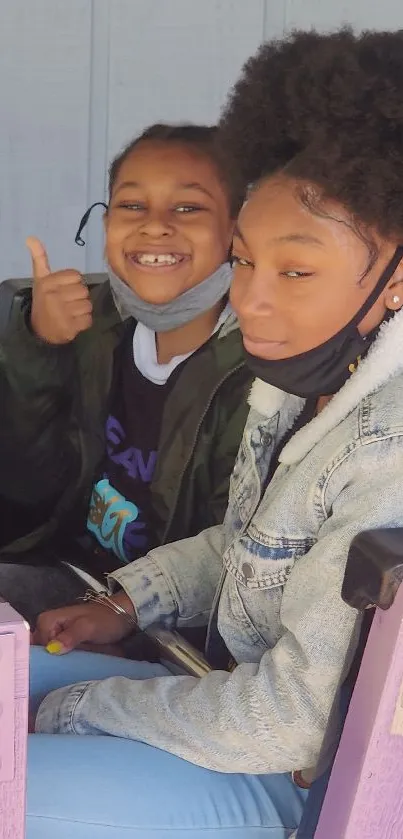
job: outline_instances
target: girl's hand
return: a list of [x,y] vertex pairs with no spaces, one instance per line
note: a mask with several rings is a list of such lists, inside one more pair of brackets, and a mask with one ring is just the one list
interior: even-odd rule
[[[116,614],[110,609],[96,602],[84,603],[77,605],[53,610],[42,613],[38,619],[36,628],[32,636],[32,643],[48,647],[50,645],[49,652],[56,654],[63,654],[70,651],[87,642],[103,645],[117,642],[133,632],[133,628],[124,616]],[[120,592],[111,599],[117,603],[129,613],[134,616],[134,608],[126,593]]]
[[74,270],[67,270],[51,273],[46,250],[40,241],[33,237],[29,237],[26,244],[31,254],[33,277],[31,324],[33,332],[44,341],[49,344],[58,345],[66,344],[74,340],[79,333],[90,328],[92,324],[92,305],[88,289],[80,273]]

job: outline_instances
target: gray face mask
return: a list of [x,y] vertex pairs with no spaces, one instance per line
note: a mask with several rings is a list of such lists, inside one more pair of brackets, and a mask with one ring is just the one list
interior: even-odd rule
[[216,271],[199,284],[189,289],[168,303],[158,305],[146,302],[141,298],[109,268],[108,273],[112,294],[117,309],[123,321],[131,316],[155,332],[166,332],[183,326],[214,307],[228,293],[232,278],[232,271],[230,265],[227,261],[221,265]]

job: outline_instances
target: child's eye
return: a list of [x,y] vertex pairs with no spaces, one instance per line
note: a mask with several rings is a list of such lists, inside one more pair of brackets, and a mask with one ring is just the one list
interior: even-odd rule
[[292,279],[296,279],[301,278],[313,276],[313,272],[300,271],[296,270],[288,270],[290,271],[285,271],[281,272],[281,275],[284,276],[288,277]]
[[181,214],[185,214],[192,213],[202,210],[202,207],[201,207],[197,205],[180,205],[176,207],[175,208],[175,212],[177,212]]
[[119,208],[137,211],[142,211],[146,208],[145,207],[144,205],[138,202],[121,202],[118,206]]
[[233,268],[234,267],[253,267],[252,262],[245,258],[232,254],[230,261]]

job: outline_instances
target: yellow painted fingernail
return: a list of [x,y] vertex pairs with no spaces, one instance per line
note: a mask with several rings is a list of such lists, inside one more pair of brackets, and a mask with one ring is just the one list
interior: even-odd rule
[[47,652],[51,654],[60,654],[63,649],[63,645],[58,641],[54,640],[49,642],[46,647]]

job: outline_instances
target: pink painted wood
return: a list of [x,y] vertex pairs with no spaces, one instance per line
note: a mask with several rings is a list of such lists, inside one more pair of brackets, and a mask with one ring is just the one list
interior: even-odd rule
[[25,839],[25,808],[26,762],[28,715],[29,626],[7,603],[0,602],[0,839]]
[[314,839],[402,839],[403,834],[403,590],[403,584],[399,590],[394,604],[387,612],[377,609],[347,717],[316,833]]

